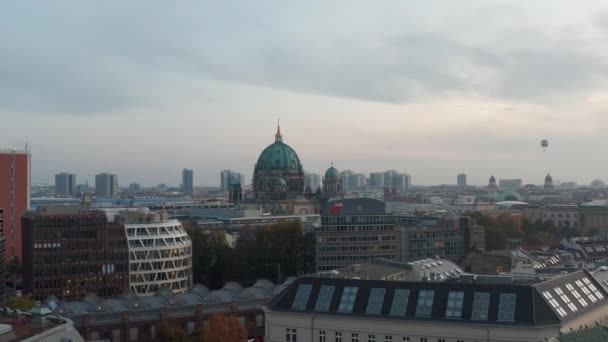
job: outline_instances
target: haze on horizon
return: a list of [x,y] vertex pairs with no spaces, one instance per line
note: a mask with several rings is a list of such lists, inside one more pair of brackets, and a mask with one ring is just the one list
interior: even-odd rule
[[[279,116],[285,141],[297,151],[306,170],[321,173],[333,162],[338,169],[365,172],[393,169],[411,174],[414,184],[454,184],[457,172],[466,172],[471,184],[486,184],[491,173],[499,178],[523,178],[525,182],[540,184],[549,170],[555,179],[586,184],[597,178],[607,178],[608,160],[602,153],[608,142],[605,132],[608,127],[608,4],[604,1],[417,1],[319,1],[297,2],[273,1],[95,1],[7,1],[0,16],[0,148],[22,148],[27,140],[32,150],[32,182],[52,183],[55,172],[76,172],[79,182],[92,181],[94,174],[108,170],[118,175],[121,186],[136,181],[148,186],[163,183],[178,185],[182,167],[194,169],[196,185],[218,185],[220,170],[229,168],[251,177],[258,154],[272,141]],[[538,141],[549,138],[550,148],[543,154]]]

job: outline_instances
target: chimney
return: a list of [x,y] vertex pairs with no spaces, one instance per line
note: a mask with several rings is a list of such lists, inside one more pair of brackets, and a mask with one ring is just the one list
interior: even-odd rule
[[32,316],[32,324],[35,325],[42,326],[47,324],[48,322],[46,317],[52,313],[50,309],[45,305],[43,306],[40,301],[36,301],[35,305],[29,312]]

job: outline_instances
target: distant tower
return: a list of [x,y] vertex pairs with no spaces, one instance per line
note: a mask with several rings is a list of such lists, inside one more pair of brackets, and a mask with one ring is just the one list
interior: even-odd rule
[[457,175],[457,186],[460,188],[465,188],[467,185],[467,179],[466,174],[462,173]]
[[491,192],[496,191],[498,187],[497,188],[497,183],[495,177],[492,175],[489,180],[488,188]]
[[323,180],[323,193],[324,197],[328,198],[337,197],[342,195],[342,183],[341,179],[340,174],[336,168],[334,167],[332,162],[332,165],[325,173]]
[[231,203],[238,204],[241,202],[242,198],[242,191],[241,178],[240,176],[238,177],[232,177],[229,188],[229,202]]
[[545,177],[544,185],[544,189],[549,190],[555,189],[554,188],[554,186],[552,178],[550,174],[546,174],[548,175]]

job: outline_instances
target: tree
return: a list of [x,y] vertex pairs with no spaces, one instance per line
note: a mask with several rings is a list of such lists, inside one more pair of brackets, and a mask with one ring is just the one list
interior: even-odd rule
[[247,331],[244,326],[241,325],[237,317],[233,315],[214,315],[210,317],[208,326],[202,330],[201,337],[202,335],[201,342],[242,342],[247,340]]
[[28,311],[32,308],[33,308],[35,304],[33,300],[30,296],[13,296],[15,297],[10,297],[6,302],[5,306],[10,308],[13,309],[18,309],[22,311]]
[[162,319],[159,330],[158,340],[162,342],[187,342],[188,338],[186,333],[182,326],[180,321],[176,320]]

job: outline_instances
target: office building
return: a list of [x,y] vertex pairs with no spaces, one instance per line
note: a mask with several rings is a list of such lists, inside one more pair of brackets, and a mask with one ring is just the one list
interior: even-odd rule
[[466,174],[462,173],[457,175],[457,185],[459,188],[463,188],[467,186],[467,178]]
[[224,170],[220,172],[221,180],[220,189],[223,191],[228,191],[230,190],[230,186],[233,182],[233,180],[238,179],[238,180],[243,187],[245,184],[245,178],[243,174],[230,170]]
[[265,307],[267,341],[284,341],[403,342],[472,342],[476,341],[497,342],[521,342],[552,341],[565,333],[605,323],[608,310],[608,294],[599,282],[587,271],[579,271],[536,283],[512,284],[509,278],[493,277],[493,281],[471,277],[469,282],[410,282],[307,277],[297,279]]
[[[115,217],[115,222],[124,225],[129,248],[129,288],[136,294],[142,296],[152,295],[161,288],[167,288],[177,293],[182,293],[192,286],[192,242],[179,221],[170,219],[166,213],[152,213],[146,208],[138,208],[137,211],[121,211]],[[111,216],[113,211],[105,211]]]
[[520,179],[501,179],[499,182],[499,187],[502,189],[516,190],[522,187],[523,183],[524,182]]
[[402,174],[398,174],[393,177],[393,182],[392,186],[394,187],[401,192],[410,190],[411,186],[411,177],[410,175],[405,173],[400,173]]
[[184,192],[188,194],[192,194],[193,192],[194,187],[193,182],[193,171],[189,169],[183,169],[182,174],[182,185]]
[[64,173],[59,174],[55,175],[55,193],[61,195],[72,197],[76,196],[76,174]]
[[129,252],[123,224],[109,223],[103,212],[80,206],[50,206],[38,208],[34,211],[28,211],[23,217],[23,284],[24,294],[30,294],[37,300],[42,300],[50,296],[67,299],[79,298],[92,291],[102,297],[116,296],[125,292],[128,288]]
[[314,192],[321,187],[321,175],[314,173],[305,173],[305,188],[310,187],[311,191]]
[[352,189],[354,189],[364,187],[368,185],[368,178],[365,174],[357,173],[359,174],[354,174],[351,178],[350,185],[348,186]]
[[346,170],[341,172],[340,171],[340,175],[342,187],[343,191],[346,192],[350,191],[352,182],[352,178],[355,174],[350,170]]
[[138,183],[130,183],[129,186],[129,193],[137,193],[141,192],[141,185]]
[[29,151],[25,150],[20,151],[14,150],[0,150],[0,206],[3,210],[3,233],[5,244],[5,262],[7,263],[16,258],[20,262],[22,258],[21,239],[22,234],[21,217],[28,209],[30,205],[30,171],[31,159]]
[[384,173],[380,172],[374,172],[369,174],[369,186],[374,187],[380,187],[384,186]]
[[321,229],[316,232],[316,265],[317,271],[323,271],[330,270],[359,263],[368,262],[376,258],[383,258],[391,260],[399,260],[400,256],[399,237],[399,231],[395,230],[394,219],[392,215],[386,214],[384,202],[375,199],[365,198],[352,198],[348,199],[333,199],[328,201],[321,217]]
[[393,170],[389,170],[384,172],[383,177],[383,186],[390,186],[388,187],[396,186],[397,181],[396,178],[399,174],[397,171]]
[[118,191],[118,183],[117,176],[114,174],[106,173],[102,173],[95,176],[95,192],[96,196],[101,197],[112,197],[116,195]]

